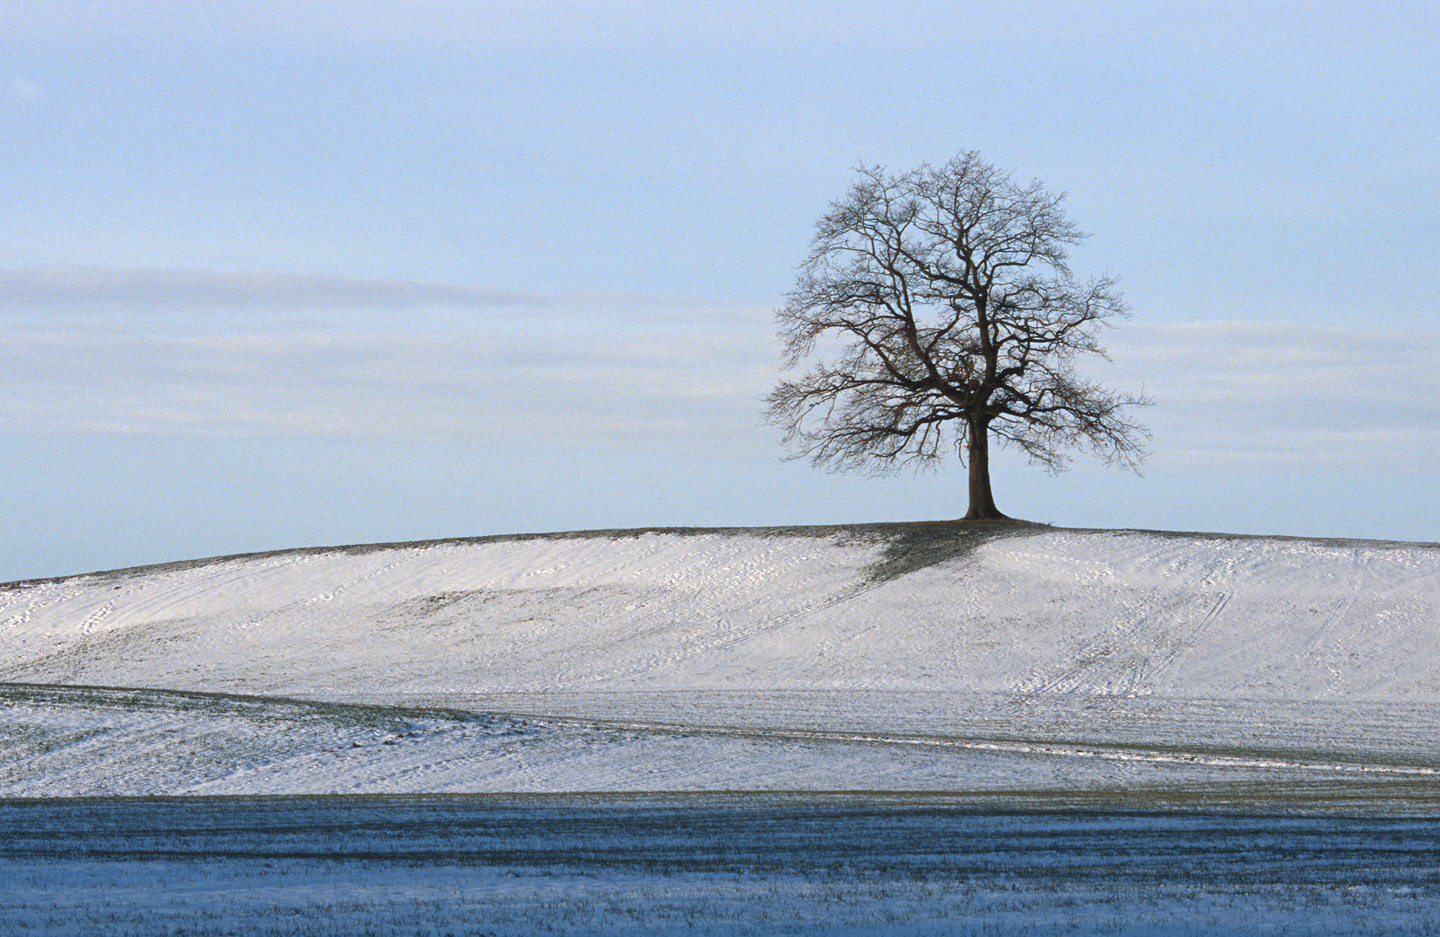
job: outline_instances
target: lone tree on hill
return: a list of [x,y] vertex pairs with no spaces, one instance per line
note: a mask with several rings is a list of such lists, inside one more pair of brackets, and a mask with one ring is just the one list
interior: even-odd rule
[[1084,237],[1060,209],[1063,197],[1034,182],[1022,187],[971,150],[936,168],[928,165],[891,177],[881,167],[861,168],[859,182],[818,221],[810,255],[777,318],[788,370],[815,359],[809,371],[794,380],[781,380],[766,399],[769,420],[783,428],[793,458],[807,454],[818,467],[886,474],[906,465],[933,466],[951,443],[969,470],[967,519],[1005,519],[993,501],[989,469],[990,436],[1013,446],[1054,473],[1066,467],[1065,448],[1087,446],[1102,460],[1135,468],[1143,459],[1146,430],[1123,416],[1125,408],[1149,403],[1142,397],[1112,392],[1077,377],[1072,364],[1079,353],[1105,354],[1096,341],[1099,328],[1127,311],[1112,278],[1076,282],[1067,264],[1067,248]]

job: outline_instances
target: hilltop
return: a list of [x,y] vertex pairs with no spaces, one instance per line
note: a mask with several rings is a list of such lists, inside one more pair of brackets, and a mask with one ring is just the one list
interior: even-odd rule
[[[1255,778],[1300,762],[1310,774],[1364,771],[1414,779],[1440,772],[1440,545],[942,523],[773,528],[599,531],[306,549],[201,560],[0,586],[0,680],[7,681],[12,747],[0,763],[0,788],[18,792],[253,790],[665,789],[693,787],[785,787],[931,789],[1159,784]],[[351,743],[371,756],[328,764],[322,749]],[[183,772],[151,749],[163,743],[193,752]]]

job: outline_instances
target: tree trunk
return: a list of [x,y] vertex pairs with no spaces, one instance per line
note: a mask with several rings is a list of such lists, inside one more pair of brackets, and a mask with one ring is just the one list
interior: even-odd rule
[[969,481],[969,507],[964,520],[1004,519],[1008,516],[999,511],[995,504],[991,487],[989,467],[988,423],[971,422],[969,426],[968,455]]

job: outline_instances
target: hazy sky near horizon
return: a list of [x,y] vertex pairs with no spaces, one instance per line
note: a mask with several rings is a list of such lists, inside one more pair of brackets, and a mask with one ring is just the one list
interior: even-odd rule
[[524,4],[437,2],[0,2],[0,581],[290,546],[608,527],[796,524],[956,517],[965,510],[963,469],[876,479],[820,473],[783,455],[758,403],[779,372],[771,314],[793,282],[814,222],[864,162],[902,170],[971,149],[1016,175],[1067,193],[1069,216],[1092,235],[1073,255],[1078,275],[1115,274],[1135,315],[1106,337],[1113,362],[1095,361],[1085,372],[1151,396],[1152,458],[1141,477],[1077,459],[1058,477],[1003,456],[994,468],[998,502],[1010,514],[1067,526],[1133,527],[1440,541],[1440,56],[1440,14],[1432,3],[828,3],[533,0]]

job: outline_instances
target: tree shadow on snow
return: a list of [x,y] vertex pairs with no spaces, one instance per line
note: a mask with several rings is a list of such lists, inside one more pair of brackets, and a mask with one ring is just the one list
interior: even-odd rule
[[880,559],[865,570],[866,579],[877,584],[891,581],[921,569],[947,562],[968,555],[983,544],[1003,539],[1037,534],[1054,529],[1046,525],[1026,521],[1002,520],[998,521],[937,521],[902,524],[870,525],[879,533],[888,533],[886,549]]

